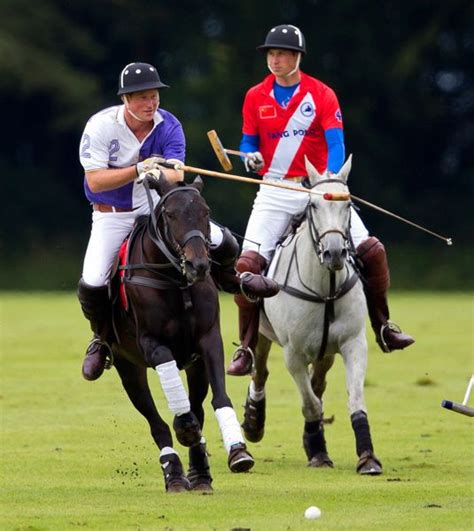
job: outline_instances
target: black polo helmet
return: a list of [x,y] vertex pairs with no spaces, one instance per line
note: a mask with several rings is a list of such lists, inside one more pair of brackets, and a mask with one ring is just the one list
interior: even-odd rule
[[136,92],[154,89],[168,88],[168,85],[161,82],[159,75],[155,67],[147,63],[137,62],[126,65],[123,69],[119,77],[118,90],[117,95],[121,95]]
[[281,49],[285,49],[300,52],[305,55],[306,51],[306,45],[304,36],[300,29],[293,25],[283,24],[272,28],[267,35],[264,44],[257,47],[257,50],[262,51],[266,51],[272,48]]

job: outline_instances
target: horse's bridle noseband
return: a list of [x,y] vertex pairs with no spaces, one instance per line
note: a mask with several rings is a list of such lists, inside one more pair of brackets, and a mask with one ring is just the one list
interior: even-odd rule
[[[210,240],[200,230],[194,229],[189,231],[184,235],[183,242],[177,242],[169,229],[169,225],[164,215],[166,201],[173,195],[178,192],[190,192],[200,195],[200,192],[194,187],[185,185],[172,189],[162,196],[154,209],[147,181],[145,179],[144,183],[150,205],[149,232],[150,238],[154,243],[166,257],[172,266],[185,276],[185,261],[184,248],[189,241],[194,238],[199,238],[204,241],[207,249],[210,247]],[[164,235],[159,229],[159,222],[161,218],[163,223]],[[158,217],[154,212],[158,211]],[[170,251],[170,246],[173,252]]]
[[[350,236],[350,215],[349,218],[348,225],[345,231],[342,231],[338,229],[329,229],[320,234],[316,226],[314,215],[314,208],[310,200],[307,207],[307,217],[311,236],[315,251],[322,265],[324,262],[323,256],[324,250],[322,244],[322,239],[327,235],[333,233],[340,234],[344,241],[344,246],[350,253],[353,247]],[[346,183],[340,179],[328,178],[318,182],[311,188],[314,188],[319,185],[329,183],[336,183],[346,185]]]

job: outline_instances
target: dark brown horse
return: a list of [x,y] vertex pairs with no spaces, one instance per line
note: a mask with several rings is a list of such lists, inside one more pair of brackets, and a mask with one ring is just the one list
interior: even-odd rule
[[[113,343],[114,363],[128,396],[136,408],[148,421],[153,439],[161,451],[160,458],[167,492],[177,492],[192,489],[211,491],[211,479],[205,445],[201,432],[204,422],[203,402],[211,385],[213,405],[228,455],[228,466],[232,472],[245,472],[253,466],[254,460],[247,451],[231,401],[225,390],[224,355],[220,326],[218,292],[210,273],[211,259],[209,249],[209,208],[201,195],[202,181],[198,176],[191,185],[169,183],[162,177],[158,179],[147,176],[143,186],[155,189],[161,198],[151,215],[137,223],[129,241],[126,265],[122,266],[122,282],[125,286],[128,308],[118,302],[114,304],[114,323],[117,340]],[[178,454],[173,448],[173,438],[169,427],[159,414],[152,398],[147,380],[147,368],[156,369],[170,410],[175,414],[173,426],[178,441],[189,449],[189,472],[185,474]],[[185,392],[179,371],[185,369],[190,396]]]

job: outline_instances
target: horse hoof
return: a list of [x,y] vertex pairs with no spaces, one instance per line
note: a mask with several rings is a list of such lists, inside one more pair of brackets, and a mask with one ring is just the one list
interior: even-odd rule
[[244,421],[241,426],[244,432],[244,434],[247,440],[254,443],[258,442],[264,437],[265,411],[265,398],[256,402],[247,395],[246,402],[244,408]]
[[189,489],[195,492],[198,492],[204,495],[207,494],[211,494],[213,493],[213,489],[210,481],[204,480],[202,480],[195,483],[191,483],[191,488]]
[[178,442],[185,447],[190,447],[199,443],[201,439],[201,428],[199,422],[193,412],[189,412],[182,415],[177,415],[174,417],[173,426]]
[[308,462],[308,467],[323,468],[333,468],[334,466],[333,462],[332,461],[329,457],[327,453],[325,453],[321,452],[311,457],[311,458]]
[[184,473],[181,462],[177,454],[168,454],[160,457],[160,461],[165,481],[165,488],[167,493],[176,493],[188,491],[190,487],[189,482]]
[[174,482],[169,484],[166,488],[166,492],[170,494],[176,493],[187,492],[189,489],[189,485],[188,485],[183,481],[176,481]]
[[361,475],[378,475],[382,474],[382,465],[375,455],[371,451],[367,451],[362,453],[358,462],[356,469],[357,473]]
[[253,458],[250,453],[246,449],[246,445],[243,443],[237,443],[232,446],[229,453],[228,461],[228,465],[230,470],[235,473],[247,472],[249,470],[254,466],[255,462]]

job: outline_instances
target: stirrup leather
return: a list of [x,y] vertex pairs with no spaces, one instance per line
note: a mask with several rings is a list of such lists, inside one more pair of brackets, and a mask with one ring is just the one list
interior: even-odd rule
[[387,321],[386,323],[381,326],[380,333],[380,337],[381,345],[382,347],[384,352],[389,353],[392,351],[388,346],[384,338],[384,333],[386,330],[390,330],[396,333],[402,333],[402,331],[400,327],[395,323],[391,321]]

